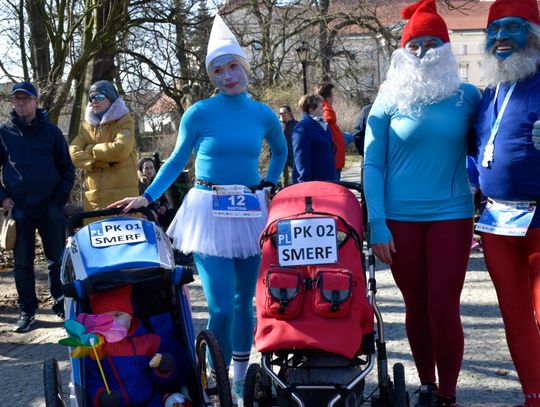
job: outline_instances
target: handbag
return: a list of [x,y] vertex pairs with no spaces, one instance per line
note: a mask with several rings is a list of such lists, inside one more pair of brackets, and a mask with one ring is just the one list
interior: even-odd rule
[[0,249],[9,250],[13,250],[15,246],[16,236],[16,225],[15,221],[12,216],[12,210],[6,210],[0,207]]

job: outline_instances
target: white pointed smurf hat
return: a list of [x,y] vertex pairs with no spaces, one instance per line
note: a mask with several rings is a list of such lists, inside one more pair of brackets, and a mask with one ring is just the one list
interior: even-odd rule
[[211,61],[222,55],[231,54],[240,56],[247,61],[247,56],[240,46],[236,38],[220,16],[216,14],[210,35],[205,65],[207,70]]

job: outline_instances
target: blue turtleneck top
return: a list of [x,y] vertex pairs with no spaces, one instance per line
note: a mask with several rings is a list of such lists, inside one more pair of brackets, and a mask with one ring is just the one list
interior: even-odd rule
[[364,169],[364,185],[373,244],[388,243],[390,239],[390,232],[386,224],[387,219],[401,221],[418,222],[468,218],[473,216],[473,202],[466,170],[467,135],[473,126],[481,94],[473,85],[462,83],[457,93],[441,101],[422,107],[419,114],[404,114],[399,112],[395,106],[389,106],[378,96],[369,114],[365,142]]
[[195,174],[197,178],[216,184],[226,185],[235,184],[254,186],[260,183],[258,164],[264,138],[267,142],[272,152],[265,180],[276,184],[287,159],[287,146],[278,118],[268,106],[249,97],[246,91],[238,95],[231,96],[221,93],[213,97],[197,102],[186,111],[181,120],[177,142],[173,153],[160,169],[154,180],[145,192],[145,196],[155,200],[171,185],[186,164],[192,151],[195,150]]

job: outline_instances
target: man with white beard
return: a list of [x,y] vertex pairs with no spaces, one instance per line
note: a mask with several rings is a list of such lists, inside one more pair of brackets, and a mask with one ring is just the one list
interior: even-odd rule
[[400,48],[393,55],[387,79],[382,86],[369,115],[365,149],[364,180],[372,247],[378,258],[390,265],[395,280],[403,295],[406,308],[406,330],[421,384],[417,406],[455,406],[457,381],[462,362],[464,341],[459,309],[460,296],[466,272],[473,226],[473,202],[466,171],[467,136],[473,125],[481,94],[473,85],[460,83],[445,21],[437,14],[435,0],[423,0],[403,10],[402,17],[409,20],[404,29]]
[[505,327],[507,342],[525,397],[523,406],[534,407],[540,406],[540,335],[538,327],[540,320],[540,210],[537,206],[540,195],[540,111],[540,20],[537,2],[533,0],[496,0],[490,8],[486,32],[485,56],[482,66],[488,85],[481,102],[477,124],[478,164],[480,188],[488,198],[488,203],[476,229],[481,230],[486,264],[496,290]]

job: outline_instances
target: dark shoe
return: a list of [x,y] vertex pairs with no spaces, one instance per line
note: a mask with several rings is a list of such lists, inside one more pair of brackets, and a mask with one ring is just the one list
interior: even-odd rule
[[62,299],[54,304],[52,307],[53,312],[60,318],[64,320],[65,318],[64,300]]
[[35,318],[34,315],[27,314],[26,312],[22,311],[19,319],[12,329],[13,332],[19,332],[17,333],[25,332],[29,330],[31,325],[35,322]]
[[419,392],[418,402],[414,407],[430,407],[435,406],[436,399],[437,395],[437,384],[428,384],[420,386]]
[[456,401],[456,397],[452,396],[437,395],[437,399],[435,405],[437,407],[455,407],[457,406]]

